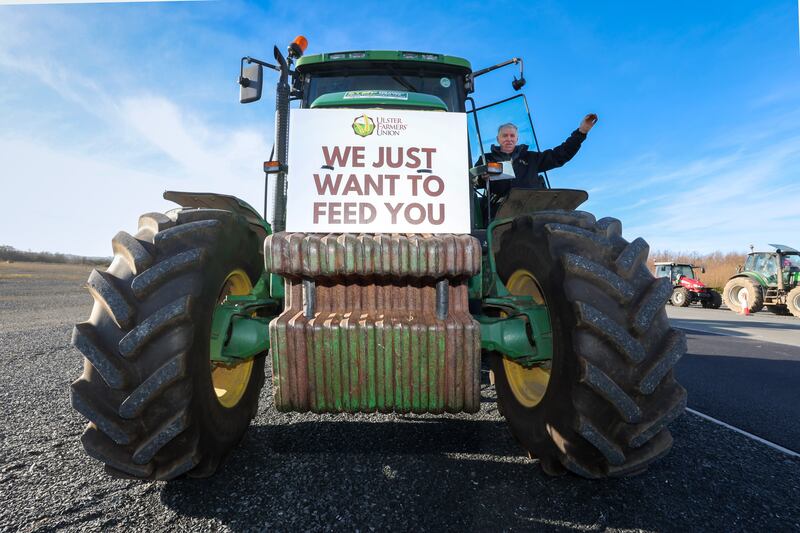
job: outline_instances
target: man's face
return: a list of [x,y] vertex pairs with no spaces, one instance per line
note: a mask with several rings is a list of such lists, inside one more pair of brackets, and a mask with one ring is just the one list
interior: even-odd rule
[[497,137],[498,143],[502,152],[509,154],[513,152],[518,140],[518,132],[513,128],[506,127],[500,130]]

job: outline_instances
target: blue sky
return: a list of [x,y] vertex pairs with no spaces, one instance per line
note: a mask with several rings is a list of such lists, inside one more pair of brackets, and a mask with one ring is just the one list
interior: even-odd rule
[[[257,207],[263,203],[263,176],[260,167],[272,144],[273,95],[268,89],[262,102],[245,106],[238,104],[238,61],[243,54],[269,59],[273,43],[283,48],[299,33],[309,37],[309,53],[357,49],[397,49],[431,51],[466,57],[478,69],[518,55],[525,59],[528,97],[542,146],[558,145],[590,110],[601,119],[574,160],[549,176],[555,186],[587,189],[591,194],[585,210],[622,219],[626,238],[644,237],[654,249],[697,251],[740,250],[775,242],[800,247],[800,49],[797,2],[619,2],[464,2],[416,3],[327,2],[275,3],[222,0],[205,2],[0,6],[0,243],[22,248],[94,255],[110,255],[110,239],[119,229],[134,231],[138,214],[175,207],[160,197],[164,189],[213,191],[238,195]],[[478,79],[476,98],[480,105],[511,95],[512,68]]]

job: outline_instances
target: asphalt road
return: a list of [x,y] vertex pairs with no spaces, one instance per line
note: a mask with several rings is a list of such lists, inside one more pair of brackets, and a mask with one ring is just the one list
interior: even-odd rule
[[69,407],[68,386],[81,372],[81,357],[68,345],[72,324],[87,317],[91,298],[81,289],[86,271],[60,276],[35,271],[30,277],[13,276],[0,265],[0,397],[4,418],[0,430],[0,531],[105,530],[236,531],[267,530],[454,530],[518,530],[775,531],[800,530],[800,461],[730,430],[687,413],[671,425],[675,442],[672,453],[645,473],[632,478],[589,481],[572,476],[549,478],[519,450],[497,413],[493,389],[485,384],[480,414],[441,418],[386,416],[320,416],[279,413],[273,409],[268,388],[263,393],[260,411],[248,435],[220,472],[211,479],[165,483],[118,480],[107,477],[99,463],[85,456],[78,440],[85,421]]
[[731,337],[746,340],[765,341],[771,343],[784,344],[796,347],[800,345],[800,318],[789,316],[780,316],[766,310],[746,316],[729,311],[724,306],[719,310],[705,309],[697,305],[682,308],[666,305],[667,313],[674,325],[687,331],[699,332]]
[[673,323],[686,331],[689,343],[689,351],[679,363],[676,370],[678,379],[687,389],[689,407],[796,452],[800,453],[800,340],[800,319],[795,317],[777,316],[769,312],[762,312],[749,316],[741,316],[726,310],[710,310],[697,307],[677,308],[668,306],[668,312]]

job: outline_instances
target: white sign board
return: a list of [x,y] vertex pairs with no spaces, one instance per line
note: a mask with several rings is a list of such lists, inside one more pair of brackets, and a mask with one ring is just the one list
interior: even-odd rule
[[434,233],[470,233],[470,196],[468,172],[467,124],[465,114],[424,111],[356,109],[291,109],[290,126],[286,230],[294,232]]

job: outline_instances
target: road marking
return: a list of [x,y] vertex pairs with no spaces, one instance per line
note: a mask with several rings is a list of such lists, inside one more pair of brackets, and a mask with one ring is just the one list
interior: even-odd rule
[[791,450],[741,429],[714,418],[710,416],[687,407],[686,411],[690,412],[695,415],[732,430],[752,439],[793,457],[800,458],[800,453]]

